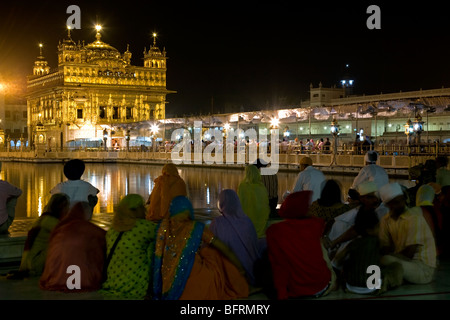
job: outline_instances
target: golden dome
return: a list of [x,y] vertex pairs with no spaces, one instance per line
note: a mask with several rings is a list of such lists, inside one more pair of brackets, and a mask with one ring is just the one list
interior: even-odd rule
[[117,49],[106,43],[102,41],[101,40],[101,35],[99,31],[101,30],[97,29],[96,39],[97,40],[83,47],[88,53],[88,60],[99,59],[107,59],[109,58],[118,59],[122,58],[120,53]]
[[97,31],[96,37],[96,41],[93,42],[85,46],[85,49],[90,50],[108,50],[113,51],[118,53],[119,51],[115,48],[108,44],[100,40],[101,36],[102,35],[98,32]]

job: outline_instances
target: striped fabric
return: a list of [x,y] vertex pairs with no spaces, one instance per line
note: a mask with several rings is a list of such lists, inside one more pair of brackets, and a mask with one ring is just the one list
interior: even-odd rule
[[276,174],[272,175],[261,175],[262,181],[263,183],[266,187],[268,192],[269,198],[270,199],[277,198],[278,196],[278,178]]
[[392,244],[395,246],[395,253],[399,253],[409,245],[417,244],[421,244],[413,258],[413,260],[419,260],[431,267],[436,268],[436,248],[434,238],[430,228],[423,216],[421,209],[416,207],[414,208],[409,208],[396,220],[390,218],[390,214],[385,215],[380,222],[380,232],[379,232],[381,244],[383,246],[388,246]]

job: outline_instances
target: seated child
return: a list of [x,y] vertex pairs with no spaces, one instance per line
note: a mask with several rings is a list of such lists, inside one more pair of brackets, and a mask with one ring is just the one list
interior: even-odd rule
[[76,202],[89,202],[89,203],[93,209],[98,201],[97,195],[99,192],[99,190],[93,186],[87,181],[81,180],[81,175],[82,176],[85,170],[85,165],[83,160],[77,159],[73,159],[64,164],[64,174],[68,180],[60,183],[55,186],[50,192],[51,194],[60,193],[64,193],[68,195],[70,199],[70,204],[71,208]]

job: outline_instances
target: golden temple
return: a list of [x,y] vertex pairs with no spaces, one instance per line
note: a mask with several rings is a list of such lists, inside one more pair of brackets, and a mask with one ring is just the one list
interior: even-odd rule
[[106,142],[105,147],[124,146],[128,131],[132,129],[137,130],[143,123],[148,127],[154,121],[165,119],[166,95],[175,92],[166,89],[167,58],[165,48],[161,51],[156,44],[156,33],[153,34],[153,43],[148,51],[144,47],[143,58],[143,67],[130,64],[132,55],[127,44],[127,50],[123,53],[101,40],[101,26],[97,25],[96,41],[85,45],[72,39],[69,27],[67,38],[58,43],[58,66],[51,69],[42,53],[42,44],[40,44],[40,54],[35,62],[32,75],[27,77],[27,89],[28,135],[32,146],[58,149],[71,145],[77,141],[91,141],[90,145],[99,146]]

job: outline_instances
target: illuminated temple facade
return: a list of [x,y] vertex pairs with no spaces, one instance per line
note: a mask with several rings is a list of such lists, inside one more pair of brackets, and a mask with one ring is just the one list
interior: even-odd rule
[[[76,146],[78,142],[84,145],[101,146],[105,141],[107,147],[116,146],[124,146],[128,129],[138,133],[140,127],[148,128],[154,122],[165,118],[166,95],[175,91],[166,90],[167,59],[165,49],[161,51],[156,44],[156,35],[154,34],[153,43],[148,50],[144,49],[143,58],[143,66],[135,66],[131,64],[132,53],[128,49],[123,53],[101,40],[101,27],[97,26],[96,40],[86,45],[82,42],[75,43],[68,32],[67,39],[60,41],[58,47],[58,68],[51,68],[42,54],[42,47],[33,68],[33,74],[27,78],[27,91],[28,133],[32,147],[59,148],[70,146]],[[141,137],[136,136],[132,139],[146,139],[144,132]]]

